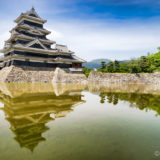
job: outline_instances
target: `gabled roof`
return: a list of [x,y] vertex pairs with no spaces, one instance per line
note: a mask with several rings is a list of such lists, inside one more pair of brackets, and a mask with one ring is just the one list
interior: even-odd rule
[[55,58],[55,61],[60,62],[67,62],[80,63],[85,63],[86,61],[74,55],[72,55],[72,58],[74,59],[67,58],[63,58],[59,57]]
[[[17,32],[16,34],[11,35],[11,36],[8,40],[4,41],[10,43],[12,40],[17,38],[18,40],[18,38],[21,39],[29,40],[33,40],[36,38],[28,36],[21,34]],[[43,43],[48,44],[53,44],[57,42],[51,40],[45,39],[38,39]]]
[[32,41],[25,45],[25,47],[30,47],[35,44],[39,44],[43,49],[48,50],[38,39],[36,39]]
[[80,58],[75,55],[72,55],[72,57],[78,61],[83,62],[81,63],[85,63],[88,62]]
[[[26,31],[29,33],[39,35],[44,35],[42,32],[36,29],[30,29]],[[24,30],[23,28],[22,30]]]
[[11,30],[10,32],[12,32],[12,31],[20,28],[27,29],[32,29],[40,31],[45,34],[50,34],[51,32],[46,29],[42,28],[39,28],[34,26],[34,27],[27,24],[20,24],[18,25]]
[[24,18],[33,20],[39,22],[44,23],[47,21],[43,19],[39,17],[39,16],[36,12],[34,8],[33,9],[33,6],[31,10],[26,12],[27,13],[21,13],[21,15],[14,21],[17,23],[18,23]]
[[25,13],[23,14],[30,16],[37,17],[35,18],[39,18],[42,19],[40,17],[36,12],[33,6],[30,11],[28,11]]

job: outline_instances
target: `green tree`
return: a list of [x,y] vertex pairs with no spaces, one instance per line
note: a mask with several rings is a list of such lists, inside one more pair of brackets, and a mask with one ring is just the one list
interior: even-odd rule
[[148,57],[152,66],[154,66],[156,68],[160,67],[160,52],[153,54]]
[[156,48],[158,49],[159,52],[160,50],[160,46]]
[[107,62],[103,61],[101,63],[101,68],[100,68],[103,73],[104,71],[104,70],[106,67],[106,63]]
[[83,72],[86,76],[87,77],[88,77],[90,73],[93,69],[88,68],[84,67],[86,68],[83,68]]
[[119,61],[115,60],[114,63],[114,72],[120,72],[120,66]]
[[107,70],[109,73],[113,73],[114,71],[114,63],[111,61],[110,61],[107,67]]
[[107,62],[103,61],[101,63],[101,68],[104,69],[105,69],[106,65],[106,63]]
[[130,73],[139,73],[140,72],[140,68],[139,67],[135,65],[136,66],[132,66],[132,72]]
[[139,62],[139,64],[141,72],[151,72],[151,67],[150,69],[151,65],[149,58],[145,56],[141,56]]
[[129,63],[120,63],[120,72],[123,73],[129,73],[130,69],[129,68]]

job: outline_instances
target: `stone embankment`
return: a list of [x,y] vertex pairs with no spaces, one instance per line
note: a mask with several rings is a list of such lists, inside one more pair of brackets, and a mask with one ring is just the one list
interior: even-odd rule
[[111,83],[120,84],[154,84],[159,85],[160,83],[160,74],[154,74],[156,73],[150,74],[119,74],[103,73],[91,72],[88,78],[88,80],[85,75],[81,73],[71,73],[65,69],[56,68],[56,70],[54,69],[49,69],[43,68],[39,69],[31,67],[23,68],[24,67],[9,66],[11,67],[6,67],[1,70],[0,71],[0,82],[34,82],[51,83],[49,82],[56,83],[83,83],[98,82],[107,84]]
[[147,73],[143,74],[120,74],[116,73],[118,74],[113,73],[115,74],[109,73],[103,73],[91,72],[88,79],[89,82],[97,82],[114,83],[118,83],[123,84],[121,83],[134,84],[160,84],[160,74],[152,73],[154,74],[148,74],[150,73],[146,74]]
[[54,76],[52,82],[55,83],[87,83],[87,79],[85,75],[81,73],[80,74],[74,73],[75,74],[71,73],[68,73],[63,70],[59,68],[58,67],[55,71]]
[[52,70],[42,70],[38,71],[33,69],[35,68],[30,68],[26,69],[18,67],[12,66],[8,67],[6,67],[1,70],[0,71],[0,81],[3,82],[51,82],[52,79],[54,75],[54,70],[50,71]]
[[34,82],[51,83],[49,82],[58,83],[86,83],[87,81],[87,79],[85,75],[81,73],[80,74],[74,73],[68,73],[67,70],[63,70],[59,68],[53,69],[46,69],[42,68],[38,70],[36,69],[38,68],[29,67],[25,68],[23,67],[9,66],[11,67],[6,67],[1,70],[0,71],[0,82]]

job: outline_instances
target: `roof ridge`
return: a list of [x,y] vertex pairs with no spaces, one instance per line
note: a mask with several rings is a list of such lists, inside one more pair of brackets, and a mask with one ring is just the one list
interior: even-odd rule
[[30,14],[34,14],[36,17],[42,19],[40,17],[35,10],[35,9],[32,5],[32,8],[28,11],[25,13],[23,14],[30,16]]

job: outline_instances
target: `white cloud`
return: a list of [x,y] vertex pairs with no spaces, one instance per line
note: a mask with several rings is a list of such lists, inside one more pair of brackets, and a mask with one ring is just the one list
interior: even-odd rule
[[[160,34],[159,30],[160,22],[156,23],[156,20],[149,20],[148,22],[140,21],[123,21],[109,20],[105,20],[105,23],[99,20],[92,21],[80,20],[64,20],[50,19],[44,27],[53,32],[48,38],[55,40],[60,44],[64,44],[68,45],[69,49],[75,51],[77,55],[87,60],[98,58],[123,59],[128,59],[131,57],[138,57],[144,55],[148,52],[155,52],[157,47],[160,46]],[[7,40],[10,36],[9,30],[10,30],[16,25],[10,20],[6,20],[1,22],[0,33],[0,48],[2,48],[5,40]]]
[[79,56],[88,60],[96,58],[100,58],[123,59],[128,59],[131,57],[138,57],[144,55],[148,52],[155,52],[158,45],[160,45],[160,41],[159,24],[153,23],[143,23],[137,22],[136,24],[132,23],[124,22],[125,23],[119,22],[115,23],[103,23],[99,21],[90,22],[82,21],[77,22],[73,21],[64,22],[56,21],[53,22],[49,21],[48,24],[49,28],[54,31],[59,31],[57,32],[64,36],[59,36],[52,34],[49,38],[53,39],[60,43],[68,44],[69,47],[76,52]]
[[4,41],[8,39],[9,39],[10,35],[10,32],[9,32],[14,26],[13,21],[9,21],[7,20],[5,21],[1,21],[0,32],[0,49],[2,49],[4,45]]

